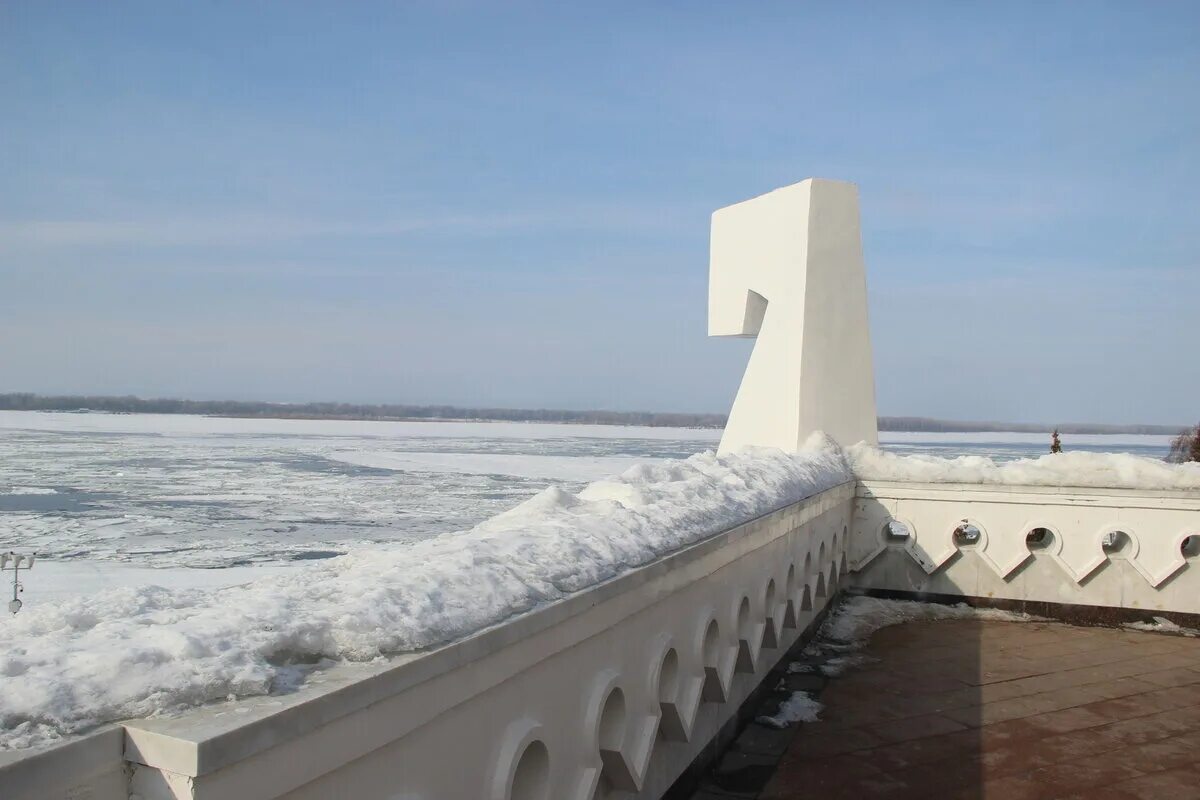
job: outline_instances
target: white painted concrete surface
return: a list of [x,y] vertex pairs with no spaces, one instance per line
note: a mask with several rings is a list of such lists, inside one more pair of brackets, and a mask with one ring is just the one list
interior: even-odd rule
[[813,431],[822,430],[846,447],[861,441],[877,444],[877,424],[865,278],[856,186],[847,182],[810,179],[716,211],[712,216],[709,297],[709,335],[757,338],[720,444],[722,453],[749,445],[777,447],[794,453]]
[[0,797],[4,800],[23,800],[37,798],[49,800],[127,800],[129,796],[128,776],[123,755],[125,735],[121,727],[114,725],[105,727],[60,746],[36,751],[16,751],[0,752]]
[[[1200,496],[1193,492],[884,482],[859,482],[851,541],[850,561],[856,587],[1117,608],[1200,614]],[[906,538],[888,534],[891,520],[900,522],[909,530]],[[955,532],[968,527],[979,532],[972,538]]]

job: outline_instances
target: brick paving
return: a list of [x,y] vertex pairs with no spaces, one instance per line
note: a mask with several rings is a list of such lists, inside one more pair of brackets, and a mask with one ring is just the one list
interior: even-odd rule
[[753,723],[737,740],[694,799],[757,798],[761,800],[896,798],[959,798],[974,800],[1131,800],[1200,798],[1200,639],[1115,629],[1077,627],[1054,623],[961,621],[900,624],[877,632],[863,652],[876,660],[828,681],[813,675],[788,676],[793,690],[806,680],[825,706],[819,722],[801,724],[776,735]]

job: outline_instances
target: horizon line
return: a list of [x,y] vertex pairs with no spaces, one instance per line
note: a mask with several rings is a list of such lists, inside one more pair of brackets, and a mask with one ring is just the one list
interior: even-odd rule
[[[274,401],[223,399],[200,400],[175,397],[143,397],[136,395],[42,394],[34,392],[4,392],[0,394],[0,410],[25,411],[190,414],[205,416],[401,421],[438,421],[461,420],[535,422],[713,428],[724,427],[729,413],[637,410],[627,411],[600,408],[564,409],[546,407],[472,406],[449,403],[367,403],[343,401]],[[978,433],[985,432],[1031,433],[1112,434],[1172,435],[1192,429],[1192,425],[1074,422],[1053,424],[991,420],[962,420],[912,415],[876,415],[880,432]],[[144,406],[160,406],[166,404],[174,407],[151,409]],[[285,415],[270,412],[286,410],[295,412]],[[609,419],[586,419],[601,414]],[[536,415],[554,415],[550,420]]]

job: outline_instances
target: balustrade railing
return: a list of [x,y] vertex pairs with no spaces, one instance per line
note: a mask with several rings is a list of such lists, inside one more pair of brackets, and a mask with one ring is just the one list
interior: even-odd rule
[[[395,657],[380,665],[338,667],[319,674],[293,695],[259,697],[195,709],[179,717],[132,720],[27,760],[0,766],[0,794],[7,800],[86,796],[97,800],[211,798],[401,797],[407,800],[466,797],[494,800],[584,800],[613,796],[659,797],[720,733],[773,666],[814,622],[844,583],[854,486],[852,481],[728,530],[619,577],[436,650]],[[83,770],[84,756],[98,762]]]
[[1088,606],[1135,611],[1200,614],[1200,496],[1193,492],[1020,486],[903,483],[863,481],[857,491],[850,558],[856,586],[869,590],[987,598],[1025,602]]

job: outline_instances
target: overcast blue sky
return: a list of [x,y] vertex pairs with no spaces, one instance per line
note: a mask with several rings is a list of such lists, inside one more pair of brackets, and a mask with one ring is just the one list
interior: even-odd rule
[[128,393],[193,397],[727,411],[751,344],[705,337],[708,224],[713,209],[816,174],[860,184],[880,413],[1008,420],[1184,423],[1200,416],[1200,3],[1053,3],[177,3],[0,3],[0,391]]

